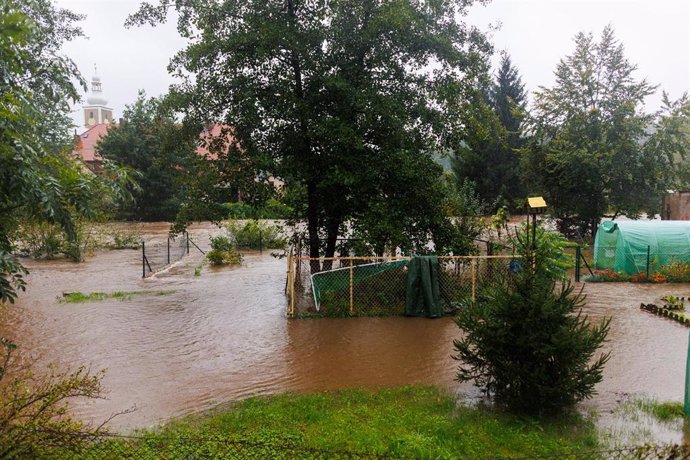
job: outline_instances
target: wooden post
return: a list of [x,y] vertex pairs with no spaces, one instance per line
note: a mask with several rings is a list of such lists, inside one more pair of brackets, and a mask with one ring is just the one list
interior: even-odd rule
[[289,293],[290,273],[291,269],[292,249],[290,249],[290,251],[288,255],[287,262],[286,279],[284,292],[287,296]]
[[474,258],[471,263],[472,269],[472,301],[475,302],[476,300],[476,274],[478,259]]
[[350,315],[353,315],[354,310],[353,299],[353,261],[354,260],[350,259],[350,289]]
[[293,263],[292,252],[289,257],[289,268],[288,272],[289,284],[289,297],[288,316],[294,319],[294,298],[295,294],[294,289],[294,265]]

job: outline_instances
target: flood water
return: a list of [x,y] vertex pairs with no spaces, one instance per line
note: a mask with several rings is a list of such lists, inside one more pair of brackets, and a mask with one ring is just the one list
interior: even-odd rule
[[[435,384],[474,397],[478,394],[470,385],[453,382],[456,364],[452,359],[452,340],[461,334],[451,319],[389,318],[325,319],[287,320],[284,294],[286,261],[267,254],[247,253],[242,267],[230,268],[203,267],[201,277],[193,274],[203,255],[193,250],[191,254],[163,273],[141,280],[141,253],[135,250],[101,251],[80,265],[66,261],[24,261],[30,270],[28,290],[0,316],[0,333],[14,340],[39,368],[53,362],[62,370],[87,365],[93,370],[107,369],[103,382],[108,399],[76,404],[75,413],[86,420],[101,421],[112,413],[135,407],[136,411],[117,417],[111,425],[118,430],[149,426],[180,416],[253,395],[291,391],[325,390],[356,386],[376,387],[409,384]],[[653,397],[663,401],[683,401],[688,328],[639,310],[639,302],[651,302],[666,294],[690,296],[690,285],[588,284],[584,287],[588,298],[586,312],[595,321],[610,315],[613,319],[606,349],[612,352],[596,397],[581,406],[605,414],[629,395]],[[109,300],[71,304],[58,301],[63,292],[143,291],[127,300]],[[202,248],[208,248],[208,234],[218,231],[208,224],[190,229]],[[144,226],[147,239],[164,239],[167,226],[161,224]]]

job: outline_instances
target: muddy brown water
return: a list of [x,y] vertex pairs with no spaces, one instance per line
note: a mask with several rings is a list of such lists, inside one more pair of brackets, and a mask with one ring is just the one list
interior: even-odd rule
[[[206,266],[199,277],[193,276],[202,254],[194,252],[166,271],[142,281],[140,253],[136,250],[100,251],[81,265],[62,260],[48,261],[24,260],[31,272],[27,292],[0,316],[0,333],[13,339],[41,367],[53,362],[61,369],[89,366],[92,370],[107,369],[104,381],[107,399],[74,405],[77,416],[97,422],[116,412],[136,406],[136,411],[116,418],[111,425],[120,431],[143,427],[253,395],[293,391],[327,390],[353,386],[374,387],[413,384],[437,384],[473,398],[479,394],[471,385],[454,383],[455,363],[452,358],[452,340],[460,335],[452,319],[380,318],[287,320],[284,292],[286,261],[267,254],[247,253],[242,267],[216,269]],[[595,321],[607,316],[613,317],[607,348],[612,354],[596,396],[581,407],[606,414],[628,395],[653,397],[663,401],[682,401],[689,329],[639,310],[639,302],[651,302],[666,294],[690,295],[690,285],[588,284],[584,288],[588,296],[586,312]],[[63,292],[145,291],[124,301],[114,300],[69,304],[58,301]],[[193,226],[191,232],[203,248],[208,246],[208,235],[217,231],[212,225]],[[167,225],[145,225],[147,240],[164,239]],[[677,439],[678,433],[664,436]]]

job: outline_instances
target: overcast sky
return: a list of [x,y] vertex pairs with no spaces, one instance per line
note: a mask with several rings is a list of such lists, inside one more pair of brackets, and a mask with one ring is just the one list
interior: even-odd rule
[[[530,91],[554,83],[553,72],[559,60],[574,50],[573,36],[580,31],[592,32],[597,36],[608,23],[613,24],[618,39],[624,44],[627,58],[638,67],[638,77],[660,85],[658,92],[647,100],[648,110],[656,110],[660,104],[662,88],[674,99],[690,89],[690,0],[494,0],[486,6],[475,5],[465,20],[487,31],[491,25],[500,24],[500,29],[490,34],[496,49],[508,51]],[[88,16],[81,24],[88,39],[80,39],[66,45],[64,51],[76,62],[86,79],[90,81],[96,63],[102,80],[103,90],[116,119],[121,116],[125,105],[132,102],[141,88],[153,97],[165,93],[172,80],[166,69],[169,59],[186,44],[177,34],[174,22],[153,28],[149,26],[126,29],[123,24],[128,14],[136,10],[139,2],[135,0],[57,0],[58,5]],[[79,105],[72,114],[76,124],[83,123]]]

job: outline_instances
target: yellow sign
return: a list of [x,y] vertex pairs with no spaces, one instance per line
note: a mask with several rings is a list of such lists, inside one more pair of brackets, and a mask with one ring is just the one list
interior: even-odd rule
[[528,205],[530,209],[534,211],[545,208],[547,207],[546,203],[543,197],[529,197],[528,200]]

